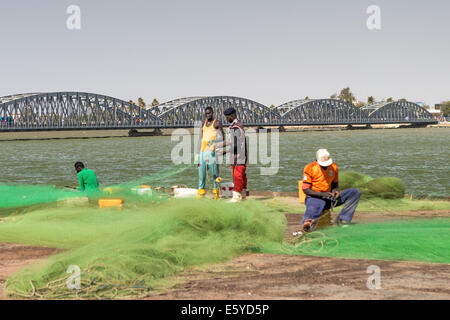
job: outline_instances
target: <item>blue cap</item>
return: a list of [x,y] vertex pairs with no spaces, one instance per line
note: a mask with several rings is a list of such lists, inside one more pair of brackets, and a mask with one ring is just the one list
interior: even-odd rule
[[224,111],[224,114],[225,116],[230,115],[237,112],[236,111],[233,107],[231,107],[227,109]]

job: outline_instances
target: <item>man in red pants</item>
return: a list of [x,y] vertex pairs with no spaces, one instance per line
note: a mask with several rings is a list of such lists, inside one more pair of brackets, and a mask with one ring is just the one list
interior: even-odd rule
[[228,129],[227,141],[226,145],[230,146],[230,150],[229,161],[234,184],[233,197],[230,202],[238,202],[246,198],[247,192],[247,178],[246,174],[247,152],[245,133],[243,124],[237,118],[235,108],[227,108],[224,112],[225,117],[230,125]]

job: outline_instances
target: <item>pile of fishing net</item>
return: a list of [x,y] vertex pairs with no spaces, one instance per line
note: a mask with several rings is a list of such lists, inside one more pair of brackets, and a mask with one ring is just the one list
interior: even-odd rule
[[[72,201],[76,205],[76,198],[89,198],[90,203],[95,203],[101,198],[114,198],[118,196],[125,197],[126,203],[144,203],[149,201],[148,197],[140,197],[135,190],[141,185],[146,184],[159,184],[167,178],[183,172],[193,166],[191,165],[181,165],[175,168],[170,168],[163,169],[154,174],[142,177],[122,184],[111,186],[104,186],[98,191],[85,192],[81,193],[73,189],[53,186],[51,185],[14,185],[0,184],[0,216],[10,215],[13,212],[21,213],[23,209],[27,211],[33,210],[41,205],[42,207],[63,205]],[[151,199],[153,201],[157,201],[161,200],[161,194]]]
[[[146,295],[155,289],[167,287],[174,280],[171,276],[189,267],[222,262],[242,254],[253,252],[373,259],[403,259],[434,262],[450,263],[450,219],[417,220],[387,223],[352,225],[347,228],[328,228],[308,234],[295,243],[284,242],[286,217],[274,208],[255,200],[234,204],[206,199],[174,199],[163,192],[139,193],[135,191],[141,183],[154,182],[167,176],[182,172],[186,168],[180,168],[174,171],[163,171],[151,177],[144,177],[126,184],[111,186],[97,192],[81,193],[48,186],[0,186],[0,242],[15,243],[56,248],[60,250],[57,254],[38,264],[30,266],[9,277],[5,285],[5,292],[14,297],[27,297],[47,299],[72,298],[108,298]],[[387,177],[375,179],[355,172],[341,172],[340,177],[341,189],[355,187],[361,189],[363,197],[400,198],[404,196],[404,185],[399,179]],[[98,202],[99,198],[119,198],[125,201],[122,209],[113,208],[99,209]],[[72,265],[80,268],[80,290],[69,289],[67,285],[74,275],[66,273]]]
[[285,243],[267,242],[260,248],[259,252],[264,253],[298,255],[308,255],[332,257],[367,259],[400,260],[407,260],[450,264],[450,218],[437,218],[435,219],[418,219],[368,224],[354,224],[345,228],[339,227],[326,228],[307,234],[294,243]]
[[339,186],[341,190],[352,188],[358,188],[361,192],[361,198],[371,198],[375,197],[387,199],[399,199],[404,197],[405,193],[405,188],[404,184],[400,179],[393,177],[384,177],[374,178],[357,172],[347,171],[339,173]]
[[17,185],[8,185],[0,184],[0,215],[3,210],[7,208],[17,208],[26,207],[38,204],[57,202],[58,201],[68,199],[72,197],[79,196],[79,194],[75,194],[74,192],[63,189],[59,189],[52,186]]
[[[40,209],[24,214],[7,216],[0,224],[0,242],[20,243],[24,244],[57,248],[61,249],[60,253],[49,258],[46,262],[24,269],[7,279],[5,290],[11,296],[43,298],[109,298],[145,295],[151,290],[165,285],[166,278],[187,267],[220,262],[251,251],[261,246],[262,242],[279,242],[283,241],[286,222],[285,216],[270,209],[260,202],[250,200],[238,205],[206,199],[179,200],[173,199],[157,202],[133,202],[129,199],[129,205],[121,209],[99,209],[93,203],[75,207],[67,206],[52,207]],[[70,276],[67,271],[73,264],[81,269],[81,290],[71,290],[66,286]]]

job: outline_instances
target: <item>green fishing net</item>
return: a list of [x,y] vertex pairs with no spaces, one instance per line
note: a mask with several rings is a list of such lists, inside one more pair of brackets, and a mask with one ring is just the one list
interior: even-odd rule
[[[247,252],[267,241],[282,242],[286,221],[284,216],[273,211],[259,202],[250,200],[239,205],[206,199],[179,200],[172,199],[161,202],[142,204],[133,203],[121,210],[115,209],[99,209],[88,204],[84,207],[63,207],[38,210],[23,215],[6,217],[0,225],[0,242],[8,242],[60,248],[62,252],[50,258],[47,262],[23,270],[9,278],[5,286],[7,293],[13,296],[44,298],[109,298],[144,294],[158,286],[169,276],[189,266],[220,262]],[[68,278],[67,269],[72,265],[77,265],[81,270],[81,290],[68,290],[66,283]]]
[[358,188],[361,192],[361,198],[375,198],[373,197],[388,199],[399,199],[404,197],[405,193],[405,188],[404,184],[400,179],[393,177],[386,177],[374,178],[360,173],[349,171],[345,171],[339,174],[339,186],[341,190],[352,188]]
[[[101,186],[100,191],[91,191],[79,192],[76,190],[60,187],[44,185],[10,185],[0,184],[0,216],[6,216],[12,213],[20,213],[29,211],[40,206],[45,207],[48,205],[55,205],[67,203],[73,202],[75,205],[80,198],[88,198],[93,204],[100,198],[115,198],[118,194],[128,200],[139,203],[149,199],[137,196],[137,190],[140,185],[147,184],[153,185],[161,183],[167,177],[179,174],[192,166],[190,165],[182,165],[175,168],[166,168],[154,174],[136,179],[122,184],[111,186]],[[157,200],[162,197],[157,197],[152,200]],[[125,202],[130,204],[130,201]]]
[[358,188],[363,184],[373,179],[372,177],[357,172],[349,171],[344,171],[339,173],[339,185],[342,190],[350,188]]
[[450,263],[450,218],[444,218],[426,219],[420,218],[418,219],[367,224],[354,224],[347,227],[332,227],[321,229],[306,235],[295,243],[284,243],[266,242],[258,252],[297,255],[306,255],[347,258],[395,260],[409,260],[442,263]]
[[[421,261],[450,263],[450,219],[418,220],[361,225],[352,225],[347,228],[328,228],[308,234],[296,243],[286,243],[285,238],[286,219],[283,213],[261,201],[251,200],[236,204],[206,199],[174,199],[165,192],[154,189],[148,193],[138,193],[140,184],[156,185],[166,177],[184,172],[188,166],[160,171],[154,175],[140,178],[125,184],[109,186],[95,193],[81,193],[48,186],[10,186],[0,185],[0,213],[3,217],[0,221],[0,242],[15,243],[56,248],[60,251],[43,262],[28,267],[9,277],[5,285],[5,292],[14,297],[29,297],[46,299],[59,298],[110,298],[146,295],[150,291],[167,286],[170,276],[188,267],[225,261],[233,257],[250,252],[374,259],[403,259]],[[342,172],[340,179],[344,186],[361,188],[363,196],[393,198],[404,194],[403,184],[394,178],[372,178],[359,174]],[[78,266],[81,271],[81,290],[68,290],[67,283],[71,275],[66,272],[70,266]],[[97,202],[101,198],[118,198],[125,201],[122,209],[112,208],[100,209]]]
[[62,189],[55,188],[54,186],[44,186],[22,185],[4,185],[0,184],[0,209],[15,207],[22,207],[44,203],[55,202],[59,200],[64,200],[75,196],[74,192]]
[[405,193],[405,187],[403,183],[400,179],[393,177],[382,177],[380,178],[376,178],[368,182],[363,184],[359,187],[361,192],[362,196],[366,198],[378,197],[386,199],[400,199],[404,197]]
[[[23,209],[29,210],[28,206],[55,203],[73,198],[88,197],[94,202],[99,198],[113,198],[119,191],[121,196],[130,197],[137,202],[143,199],[139,197],[134,197],[133,190],[143,184],[157,185],[162,182],[168,177],[179,174],[191,167],[189,164],[175,168],[168,168],[149,176],[142,177],[119,185],[102,187],[100,191],[96,192],[85,192],[81,193],[73,190],[58,188],[54,186],[10,185],[4,185],[0,184],[0,216],[5,216],[15,211],[19,212]],[[355,188],[360,189],[363,198],[378,197],[388,199],[392,199],[403,198],[405,191],[405,187],[401,180],[393,177],[384,177],[374,179],[360,173],[348,171],[340,173],[340,189]]]

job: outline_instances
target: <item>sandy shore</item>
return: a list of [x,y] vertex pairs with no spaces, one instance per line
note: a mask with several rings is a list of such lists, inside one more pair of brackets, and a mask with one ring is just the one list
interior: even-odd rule
[[[46,131],[24,132],[0,132],[0,141],[40,140],[63,139],[79,139],[102,138],[127,137],[129,130],[76,130],[74,131]],[[328,131],[333,131],[348,130],[346,125],[338,125],[334,126],[298,126],[284,127],[286,132]],[[391,129],[403,129],[405,125],[389,124],[387,125],[372,125],[370,129],[363,125],[357,126],[353,126],[353,130],[368,130]],[[427,126],[430,128],[450,128],[450,122]],[[162,129],[162,135],[165,136],[171,135],[175,129]],[[153,129],[138,129],[139,132],[153,132]],[[194,129],[186,129],[192,133]],[[277,127],[266,127],[269,128],[279,128]]]

